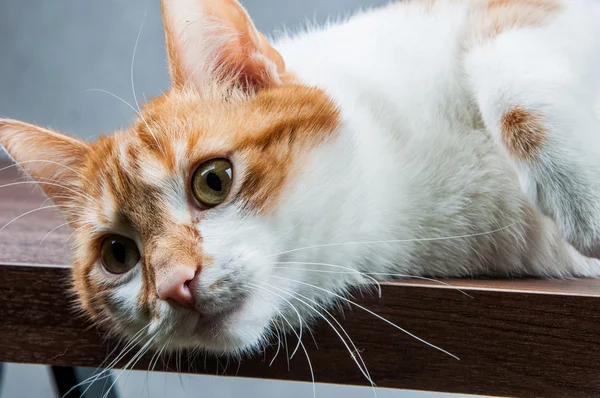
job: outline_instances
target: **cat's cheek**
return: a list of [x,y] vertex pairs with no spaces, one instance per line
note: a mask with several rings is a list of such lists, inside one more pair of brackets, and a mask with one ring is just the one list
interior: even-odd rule
[[148,322],[145,318],[144,314],[139,305],[139,298],[141,294],[142,279],[140,273],[133,273],[126,281],[111,288],[107,295],[110,305],[111,311],[117,322],[124,324],[128,327]]

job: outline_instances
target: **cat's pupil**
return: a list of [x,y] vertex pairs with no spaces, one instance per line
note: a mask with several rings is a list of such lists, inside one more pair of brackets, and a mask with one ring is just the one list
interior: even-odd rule
[[219,191],[219,193],[222,189],[222,182],[221,180],[216,173],[212,172],[208,173],[208,174],[206,178],[206,182],[209,188],[210,188],[215,191]]
[[111,243],[112,249],[112,253],[115,260],[122,264],[125,264],[126,258],[126,249],[124,245],[121,242],[117,241],[112,241]]

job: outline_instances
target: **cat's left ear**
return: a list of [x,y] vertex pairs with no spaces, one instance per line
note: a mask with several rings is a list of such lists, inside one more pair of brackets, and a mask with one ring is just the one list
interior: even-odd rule
[[171,77],[173,86],[180,88],[186,85],[194,85],[201,89],[213,84],[222,84],[231,83],[230,78],[234,79],[233,83],[254,91],[258,89],[278,85],[289,79],[283,58],[270,44],[264,35],[257,30],[244,8],[235,0],[162,0],[161,2]]
[[19,121],[6,119],[0,119],[0,146],[4,148],[11,158],[30,176],[36,181],[49,198],[59,205],[66,202],[81,190],[82,175],[76,170],[81,168],[90,151],[89,144],[72,137],[37,126]]

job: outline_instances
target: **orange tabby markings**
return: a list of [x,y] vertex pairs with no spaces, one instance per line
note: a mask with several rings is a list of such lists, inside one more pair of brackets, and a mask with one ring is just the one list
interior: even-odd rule
[[437,5],[441,6],[448,3],[468,4],[472,21],[470,32],[467,36],[467,45],[480,45],[504,32],[516,27],[540,26],[547,22],[549,18],[556,14],[562,7],[560,0],[413,0],[400,2],[398,6],[410,6],[414,4],[422,6],[429,11],[435,10]]
[[501,131],[503,140],[512,155],[523,160],[531,159],[541,148],[547,138],[547,132],[541,123],[540,116],[534,113],[526,111],[517,106],[504,114],[501,121]]
[[144,265],[142,293],[139,297],[138,305],[142,308],[150,308],[157,299],[157,293],[156,286],[162,282],[169,279],[175,268],[185,267],[190,268],[195,272],[199,272],[211,264],[212,260],[201,251],[202,238],[194,226],[190,225],[174,225],[159,236],[154,237],[151,243],[146,246],[148,253],[144,261]]
[[557,0],[492,0],[486,1],[478,0],[474,0],[475,6],[480,6],[486,2],[485,9],[479,9],[476,13],[474,17],[476,21],[474,25],[475,33],[474,32],[475,40],[480,42],[495,37],[503,32],[517,27],[538,26],[542,25],[560,9],[562,4]]
[[[248,112],[254,131],[249,134],[239,135],[236,140],[235,147],[247,159],[248,171],[241,193],[251,207],[258,211],[267,211],[271,210],[294,168],[300,166],[302,159],[311,149],[327,140],[335,131],[339,123],[338,110],[330,99],[323,91],[300,86],[282,86],[282,87],[260,93],[249,105]],[[271,120],[260,122],[267,117]]]

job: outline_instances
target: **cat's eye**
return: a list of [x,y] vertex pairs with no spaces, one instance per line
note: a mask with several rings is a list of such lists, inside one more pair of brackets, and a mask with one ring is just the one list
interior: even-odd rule
[[225,159],[214,159],[201,164],[196,170],[192,178],[192,191],[194,196],[200,204],[208,208],[216,206],[223,202],[227,197],[231,189],[233,180],[233,170],[231,162]]
[[137,265],[140,259],[140,254],[137,245],[133,240],[123,236],[117,235],[110,235],[103,240],[101,247],[101,260],[104,267],[108,272],[115,274],[122,274],[127,272]]

